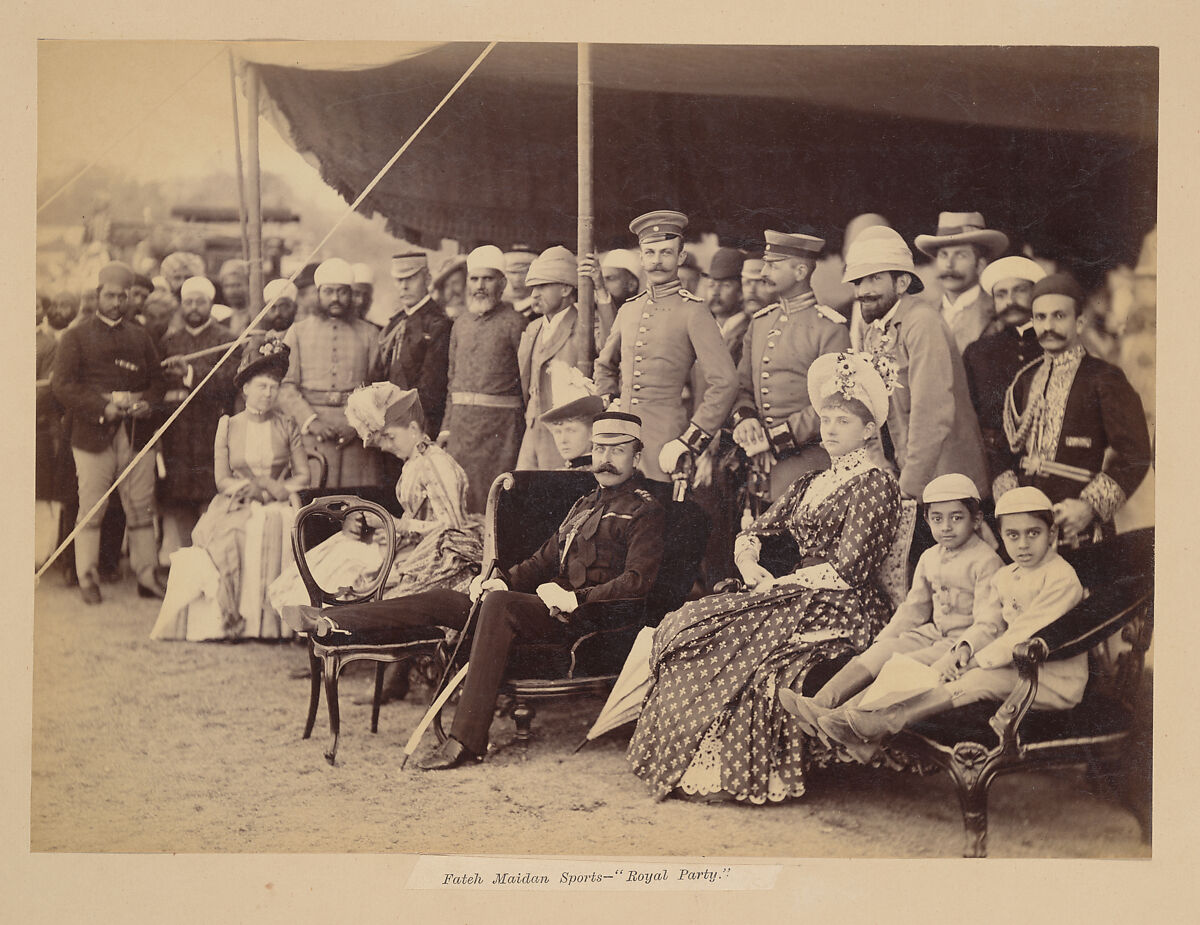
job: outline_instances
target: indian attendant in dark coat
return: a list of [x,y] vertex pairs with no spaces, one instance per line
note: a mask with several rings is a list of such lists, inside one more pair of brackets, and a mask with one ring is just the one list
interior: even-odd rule
[[524,430],[523,404],[518,358],[519,344],[527,320],[501,299],[506,281],[503,255],[497,247],[490,245],[475,249],[468,257],[468,311],[455,320],[450,337],[449,360],[449,398],[439,440],[468,475],[468,512],[482,514],[490,487],[496,476],[515,467]]
[[[163,436],[161,445],[166,474],[158,486],[163,515],[162,553],[168,556],[177,549],[190,545],[192,530],[201,513],[216,494],[213,449],[219,419],[230,409],[234,396],[233,379],[236,367],[232,360],[222,365],[199,393],[195,395]],[[182,359],[196,352],[230,343],[234,337],[228,328],[211,317],[215,288],[207,278],[195,277],[186,281],[181,290],[182,329],[166,334],[160,343],[167,385],[163,408],[164,417],[174,412],[212,369],[222,354],[217,352],[192,359]]]
[[1090,541],[1113,532],[1112,517],[1141,483],[1154,459],[1141,400],[1119,368],[1086,354],[1080,341],[1084,295],[1076,282],[1062,273],[1040,280],[1033,292],[1033,324],[1045,354],[1019,371],[1005,398],[1004,424],[1014,465],[997,478],[993,490],[997,496],[1017,485],[1034,485],[1055,503],[1055,516],[1063,541]]

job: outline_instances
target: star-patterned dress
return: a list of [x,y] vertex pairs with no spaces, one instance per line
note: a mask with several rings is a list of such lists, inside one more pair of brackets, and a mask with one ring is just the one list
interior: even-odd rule
[[814,663],[849,651],[862,652],[890,617],[891,607],[875,576],[890,548],[900,519],[900,492],[892,475],[875,467],[864,448],[836,459],[831,470],[803,475],[738,538],[738,547],[759,545],[759,537],[789,532],[797,542],[803,566],[765,590],[710,595],[668,615],[655,634],[650,663],[652,684],[627,754],[635,772],[652,786],[655,799],[663,799],[677,787],[687,793],[719,793],[756,804],[799,796],[804,792],[805,740],[794,719],[777,704],[776,688],[793,686]]

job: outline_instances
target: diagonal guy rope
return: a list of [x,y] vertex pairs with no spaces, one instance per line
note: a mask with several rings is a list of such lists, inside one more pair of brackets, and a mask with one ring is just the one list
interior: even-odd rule
[[146,119],[164,105],[181,91],[207,67],[226,51],[223,47],[217,53],[189,75],[185,80],[131,123],[127,130],[112,139],[108,145],[95,154],[92,160],[69,179],[37,207],[36,212],[39,213],[69,188],[98,163],[100,159],[124,140],[134,131],[144,125]]
[[[223,364],[237,351],[278,300],[273,298],[250,323],[188,395],[133,458],[108,489],[86,514],[78,520],[73,530],[35,573],[35,581],[39,580],[75,538],[82,528],[91,520],[137,463],[154,448],[162,436]],[[400,147],[311,251],[301,266],[310,262],[333,235],[337,229],[361,204],[427,126],[497,45],[491,41],[417,128]],[[287,280],[293,283],[300,271],[299,267]]]

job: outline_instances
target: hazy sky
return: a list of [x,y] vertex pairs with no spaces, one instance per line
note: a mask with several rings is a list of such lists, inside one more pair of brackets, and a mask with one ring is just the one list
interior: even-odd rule
[[[123,167],[130,175],[146,180],[199,176],[235,169],[229,65],[225,49],[238,46],[188,41],[132,42],[40,41],[38,47],[38,171],[52,176],[72,172],[97,157],[100,164]],[[286,144],[265,119],[259,125],[262,170],[283,175],[298,194],[317,196],[321,205],[345,205],[321,180],[317,172]],[[238,102],[243,129],[243,157],[245,152],[247,106],[239,91]]]

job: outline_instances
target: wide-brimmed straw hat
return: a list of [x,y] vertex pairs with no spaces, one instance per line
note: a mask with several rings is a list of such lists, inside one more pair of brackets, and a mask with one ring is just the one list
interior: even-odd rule
[[1008,247],[1008,237],[1002,232],[986,228],[982,214],[978,212],[943,212],[939,215],[937,232],[932,235],[918,235],[914,241],[916,248],[928,256],[935,256],[940,248],[961,244],[971,244],[978,245],[986,251],[988,259],[993,259],[1001,254]]

